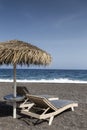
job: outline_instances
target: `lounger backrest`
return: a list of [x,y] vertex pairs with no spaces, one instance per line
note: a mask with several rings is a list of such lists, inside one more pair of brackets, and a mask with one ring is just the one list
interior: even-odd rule
[[17,86],[17,94],[22,96],[26,96],[26,94],[30,94],[29,93],[28,89],[24,86]]
[[52,105],[50,101],[44,97],[39,96],[35,95],[29,95],[31,94],[27,95],[30,101],[31,101],[37,105],[39,107],[44,108],[48,108],[48,107],[52,109],[53,110],[57,110],[57,108],[56,107]]

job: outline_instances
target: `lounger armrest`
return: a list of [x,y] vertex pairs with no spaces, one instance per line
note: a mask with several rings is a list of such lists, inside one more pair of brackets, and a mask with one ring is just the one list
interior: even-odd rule
[[51,97],[47,99],[50,101],[55,100],[59,100],[59,98],[57,97],[52,97],[51,99]]
[[34,103],[30,103],[26,104],[21,104],[19,107],[19,108],[26,109],[26,108],[29,109],[33,106],[34,106]]

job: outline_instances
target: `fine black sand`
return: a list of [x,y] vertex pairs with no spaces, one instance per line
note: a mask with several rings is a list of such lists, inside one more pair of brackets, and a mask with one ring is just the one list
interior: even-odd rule
[[3,100],[3,96],[9,94],[13,92],[12,86],[14,85],[11,83],[0,83],[0,130],[87,130],[87,84],[60,84],[42,83],[44,84],[36,83],[20,83],[17,85],[25,86],[29,89],[30,93],[35,94],[46,94],[55,95],[59,97],[61,99],[67,99],[71,100],[78,101],[78,105],[79,105],[76,109],[75,107],[75,111],[73,112],[69,110],[62,113],[54,118],[54,119],[51,126],[48,125],[48,121],[41,121],[37,123],[35,122],[37,121],[36,119],[32,119],[29,117],[22,115],[20,115],[18,111],[17,115],[17,119],[13,119],[12,114],[12,107],[10,104],[6,103],[4,99]]

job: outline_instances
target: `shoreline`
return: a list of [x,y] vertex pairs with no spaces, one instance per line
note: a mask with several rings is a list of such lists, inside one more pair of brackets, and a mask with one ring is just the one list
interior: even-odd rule
[[[39,80],[31,79],[33,80],[29,79],[31,80],[25,79],[21,80],[23,79],[19,80],[16,80],[17,83],[48,83],[61,84],[87,84],[87,81],[83,80],[72,80],[65,78],[64,79],[62,78],[58,79],[39,79],[41,80],[37,79]],[[13,79],[0,79],[0,83],[13,83]]]
[[66,99],[71,100],[78,101],[78,107],[74,109],[76,110],[74,112],[70,111],[66,111],[62,113],[55,117],[51,126],[48,126],[48,122],[47,121],[43,121],[35,126],[32,122],[33,122],[37,121],[35,119],[31,119],[28,117],[20,117],[19,114],[17,116],[19,117],[17,119],[13,119],[12,114],[12,107],[6,105],[4,102],[3,96],[7,95],[8,94],[13,93],[13,88],[12,90],[13,83],[4,83],[0,82],[0,118],[0,129],[6,130],[10,130],[14,129],[19,130],[27,130],[31,129],[36,130],[56,130],[86,130],[87,128],[87,116],[86,118],[87,112],[87,84],[83,84],[67,83],[17,83],[17,86],[26,86],[30,93],[35,94],[46,94],[55,95],[59,97],[59,99]]

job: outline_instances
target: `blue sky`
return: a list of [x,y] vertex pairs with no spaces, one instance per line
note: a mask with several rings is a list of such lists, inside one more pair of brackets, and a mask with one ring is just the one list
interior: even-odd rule
[[53,60],[51,64],[48,68],[57,69],[87,69],[87,0],[0,0],[0,41],[5,41],[9,40],[16,39],[22,40],[33,44],[45,50],[51,54],[53,59]]

